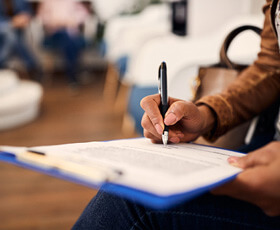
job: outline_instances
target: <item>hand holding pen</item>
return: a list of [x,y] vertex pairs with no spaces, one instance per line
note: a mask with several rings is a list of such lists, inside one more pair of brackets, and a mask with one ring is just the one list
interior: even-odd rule
[[[191,102],[173,98],[167,96],[167,83],[164,87],[162,83],[160,86],[160,94],[152,95],[146,97],[141,100],[141,106],[145,112],[142,118],[141,124],[144,129],[144,136],[150,139],[155,143],[167,143],[167,141],[171,143],[187,142],[195,140],[199,136],[211,130],[215,123],[215,117],[209,107],[203,105],[197,106]],[[159,78],[166,80],[166,65],[162,63],[159,69]],[[166,86],[166,90],[162,89]]]

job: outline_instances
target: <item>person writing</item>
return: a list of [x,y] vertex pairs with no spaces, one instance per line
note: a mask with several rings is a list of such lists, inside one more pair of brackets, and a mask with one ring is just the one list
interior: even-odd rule
[[[275,103],[279,97],[280,91],[280,58],[276,35],[272,31],[272,26],[267,26],[269,17],[266,17],[265,26],[262,35],[262,50],[259,54],[258,60],[244,72],[241,74],[240,78],[225,91],[219,95],[204,97],[195,104],[188,102],[170,98],[170,107],[163,121],[158,110],[159,100],[158,95],[148,96],[142,100],[141,105],[145,112],[142,122],[144,130],[144,135],[149,138],[154,142],[160,142],[163,124],[170,126],[170,137],[169,141],[173,143],[185,142],[195,140],[198,136],[203,135],[209,140],[213,140],[231,128],[252,117],[258,114],[273,103]],[[229,158],[229,163],[246,170],[238,176],[236,180],[216,190],[214,193],[227,195],[256,204],[268,215],[280,215],[280,172],[276,169],[280,167],[280,139],[272,142],[262,148],[258,149],[241,159],[234,157]],[[264,9],[268,12],[269,3]],[[277,20],[279,14],[275,16]],[[279,10],[279,2],[277,7]]]
[[86,41],[82,33],[80,28],[86,21],[89,15],[89,13],[85,6],[80,2],[72,0],[43,0],[40,4],[37,16],[41,21],[44,27],[45,37],[43,43],[44,47],[59,51],[63,56],[65,60],[65,69],[68,77],[69,83],[74,88],[78,86],[79,82],[78,76],[80,65],[79,60],[81,53],[86,46]]
[[[232,157],[228,159],[229,163],[244,169],[234,180],[208,193],[170,209],[162,210],[154,210],[123,199],[100,190],[87,207],[73,228],[78,229],[98,229],[102,227],[106,229],[280,229],[280,144],[277,134],[273,141],[241,158]],[[278,0],[267,0],[264,6],[265,20],[261,38],[261,50],[256,61],[241,74],[225,91],[220,94],[204,97],[195,103],[169,98],[169,108],[163,119],[159,110],[160,96],[156,95],[146,96],[140,103],[145,112],[142,119],[142,125],[144,129],[144,136],[150,139],[155,143],[161,143],[161,137],[163,130],[164,124],[169,126],[169,143],[175,143],[192,141],[202,135],[209,140],[214,140],[235,126],[259,114],[278,100],[280,95],[280,57],[277,39],[277,24],[275,33],[271,24],[271,17],[274,13],[270,5],[280,7]],[[280,130],[278,124],[276,133]],[[278,17],[278,10],[275,15]]]

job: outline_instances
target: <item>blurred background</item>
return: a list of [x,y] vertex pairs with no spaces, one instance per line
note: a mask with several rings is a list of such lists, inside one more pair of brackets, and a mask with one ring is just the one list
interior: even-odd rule
[[[98,141],[136,137],[142,136],[141,119],[143,112],[139,105],[140,100],[146,95],[157,93],[157,74],[159,65],[164,60],[167,64],[167,71],[170,96],[191,101],[198,68],[203,65],[213,64],[219,62],[219,49],[227,33],[237,26],[248,24],[262,27],[263,20],[262,9],[265,0],[160,0],[0,0],[0,145],[25,146],[51,145],[77,142]],[[0,229],[70,229],[96,191],[85,187],[57,179],[15,166],[0,162]],[[234,61],[250,64],[256,56],[259,49],[260,38],[253,33],[247,32],[238,38],[229,51],[229,55]]]

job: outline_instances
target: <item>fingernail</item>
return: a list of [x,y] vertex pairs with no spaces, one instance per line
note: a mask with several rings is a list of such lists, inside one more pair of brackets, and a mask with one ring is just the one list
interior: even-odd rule
[[173,125],[177,120],[177,119],[174,113],[170,113],[165,117],[164,121],[166,125]]
[[157,132],[157,133],[161,135],[163,132],[163,127],[161,127],[158,123],[157,125],[156,123],[155,128]]
[[228,163],[234,166],[239,166],[238,159],[239,161],[239,157],[232,156],[227,159]]

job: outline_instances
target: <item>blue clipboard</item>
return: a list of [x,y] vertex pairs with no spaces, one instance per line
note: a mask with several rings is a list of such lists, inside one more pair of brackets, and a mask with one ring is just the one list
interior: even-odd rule
[[194,198],[210,190],[235,178],[237,174],[230,177],[224,179],[216,183],[193,190],[187,192],[166,196],[161,196],[137,189],[121,185],[116,184],[112,182],[106,182],[98,184],[84,180],[78,177],[73,176],[55,169],[49,169],[41,167],[28,163],[18,161],[13,153],[5,152],[0,151],[0,161],[6,162],[17,166],[31,170],[54,177],[64,180],[79,184],[90,188],[97,189],[101,188],[102,190],[107,192],[124,198],[134,202],[151,208],[158,209],[163,209],[170,208],[179,204],[185,202]]

